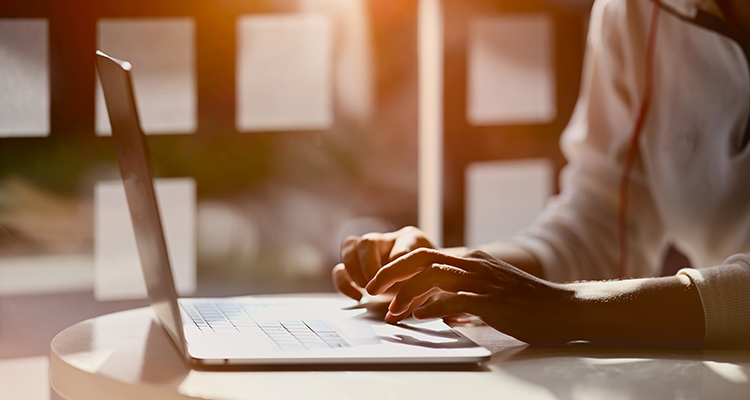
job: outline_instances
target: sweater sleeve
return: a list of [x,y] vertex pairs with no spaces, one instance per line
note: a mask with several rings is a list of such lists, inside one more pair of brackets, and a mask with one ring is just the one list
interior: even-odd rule
[[682,269],[678,273],[689,277],[695,285],[700,295],[704,313],[705,327],[705,337],[704,346],[709,347],[750,347],[750,289],[750,254],[738,254],[728,258],[723,265],[698,269]]
[[[561,147],[568,162],[561,175],[561,193],[549,202],[542,213],[530,227],[518,233],[509,241],[533,253],[542,264],[546,279],[554,281],[609,279],[616,277],[619,259],[618,231],[619,185],[631,131],[642,96],[642,52],[638,49],[646,40],[645,27],[629,26],[622,16],[628,13],[642,14],[644,10],[623,10],[625,2],[597,1],[592,12],[581,91],[573,116],[561,139]],[[628,210],[629,217],[628,238],[629,244],[627,274],[633,277],[653,276],[660,268],[664,237],[663,225],[656,212],[641,165],[636,164],[631,177]],[[483,248],[492,254],[492,244]]]

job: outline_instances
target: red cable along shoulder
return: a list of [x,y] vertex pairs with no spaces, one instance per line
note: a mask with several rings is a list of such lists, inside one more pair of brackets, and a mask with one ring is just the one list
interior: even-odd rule
[[620,255],[618,271],[618,279],[626,278],[628,257],[628,193],[630,177],[638,150],[638,144],[649,108],[651,100],[653,81],[653,62],[660,6],[660,0],[653,0],[653,5],[651,17],[649,35],[647,45],[645,63],[645,84],[644,93],[636,121],[632,132],[620,182],[619,193],[619,208],[618,223],[619,251]]

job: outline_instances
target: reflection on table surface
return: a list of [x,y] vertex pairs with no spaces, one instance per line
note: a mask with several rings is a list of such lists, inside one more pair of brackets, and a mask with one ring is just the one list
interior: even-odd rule
[[55,389],[68,398],[90,397],[93,391],[109,390],[108,395],[144,398],[344,398],[373,399],[392,398],[449,398],[499,396],[503,398],[584,399],[747,398],[750,393],[750,351],[659,349],[623,349],[597,348],[581,345],[558,348],[533,348],[485,326],[457,327],[461,332],[494,352],[491,360],[475,367],[442,365],[414,367],[395,366],[385,367],[339,366],[319,368],[299,367],[266,369],[260,368],[237,368],[227,371],[196,370],[188,368],[164,331],[154,320],[148,307],[91,319],[72,326],[56,336],[51,345],[50,378]]

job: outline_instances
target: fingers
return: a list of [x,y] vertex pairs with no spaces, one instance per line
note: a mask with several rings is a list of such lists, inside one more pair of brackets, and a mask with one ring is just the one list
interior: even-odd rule
[[341,259],[352,281],[361,287],[365,287],[371,279],[383,265],[382,259],[388,256],[396,237],[376,233],[372,233],[360,237],[354,236],[350,236],[344,239],[341,246]]
[[373,233],[362,236],[357,246],[357,250],[359,261],[365,280],[366,280],[365,285],[374,277],[377,272],[383,265],[381,262],[381,253],[385,250],[390,251],[392,241],[387,243],[384,237],[384,235]]
[[486,280],[482,279],[476,274],[454,266],[439,264],[433,264],[406,282],[401,288],[389,306],[389,311],[395,315],[400,315],[413,309],[414,299],[418,299],[429,293],[433,292],[437,289],[443,292],[454,293],[465,292],[480,293],[485,291]]
[[355,283],[361,287],[365,287],[369,280],[365,275],[360,262],[360,258],[359,245],[361,238],[354,236],[349,236],[342,241],[340,253],[341,259],[348,274]]
[[426,319],[439,318],[464,313],[476,315],[482,315],[477,309],[482,302],[482,295],[465,292],[462,292],[457,294],[435,300],[413,310],[413,316],[418,319]]
[[410,252],[419,248],[435,248],[435,246],[428,240],[423,232],[417,228],[411,226],[410,225],[388,235],[393,235],[394,243],[390,252],[388,261],[394,260]]
[[349,297],[355,300],[359,301],[363,296],[360,290],[356,287],[343,264],[339,264],[334,267],[332,274],[333,280],[336,287],[340,292]]
[[412,310],[417,308],[423,305],[433,297],[441,293],[441,289],[435,288],[420,296],[413,299],[409,305],[406,311],[401,312],[397,315],[392,313],[388,311],[385,317],[385,322],[393,324],[409,316]]
[[447,264],[459,266],[465,263],[463,259],[430,249],[419,249],[399,258],[381,268],[372,280],[366,286],[368,293],[375,295],[383,293],[390,287],[396,283],[410,279],[426,268],[434,264]]
[[349,236],[342,241],[340,252],[341,259],[348,274],[352,281],[361,287],[365,287],[368,283],[377,273],[384,264],[421,247],[434,248],[422,231],[413,227],[405,227],[398,231],[386,233],[370,233],[361,237]]

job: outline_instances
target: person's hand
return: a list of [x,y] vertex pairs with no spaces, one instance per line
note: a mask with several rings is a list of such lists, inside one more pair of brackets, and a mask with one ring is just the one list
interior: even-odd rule
[[565,328],[569,322],[567,318],[573,304],[573,292],[563,284],[556,284],[535,277],[481,251],[473,251],[460,258],[435,250],[421,249],[401,257],[381,268],[366,287],[369,294],[377,295],[398,284],[403,284],[390,304],[386,321],[394,324],[411,314],[418,319],[438,318],[464,313],[475,315],[485,323],[498,330],[531,344],[545,345],[566,343],[572,339]]
[[344,294],[356,300],[360,300],[363,296],[362,290],[380,269],[384,265],[414,250],[421,248],[435,248],[427,238],[424,232],[414,227],[406,227],[394,232],[381,234],[377,233],[366,234],[361,237],[349,236],[342,241],[340,253],[342,263],[335,266],[332,272],[333,280],[337,289]]

